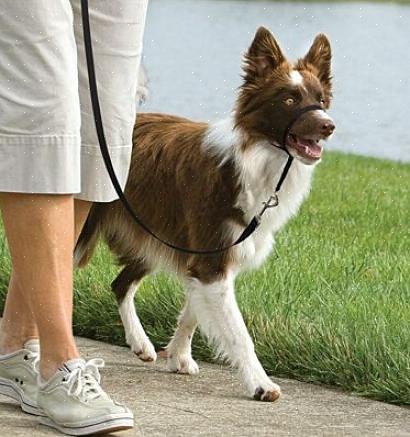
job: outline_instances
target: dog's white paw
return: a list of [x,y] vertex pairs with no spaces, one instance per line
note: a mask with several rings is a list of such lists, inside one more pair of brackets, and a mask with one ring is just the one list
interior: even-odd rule
[[197,364],[193,358],[189,355],[178,355],[168,352],[167,365],[168,370],[175,373],[186,374],[194,375],[199,373],[199,368]]
[[272,382],[269,382],[271,383],[261,385],[256,388],[254,392],[253,397],[256,401],[257,400],[268,402],[274,402],[280,398],[281,392],[280,386]]
[[140,341],[134,338],[127,340],[127,343],[130,345],[131,349],[137,357],[141,360],[145,362],[154,362],[157,358],[157,354],[154,347],[151,342],[147,339]]

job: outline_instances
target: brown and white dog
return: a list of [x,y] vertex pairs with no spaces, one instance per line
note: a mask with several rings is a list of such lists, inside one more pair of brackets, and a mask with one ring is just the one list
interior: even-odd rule
[[185,284],[186,300],[174,335],[167,348],[169,370],[181,373],[196,374],[199,369],[191,354],[191,340],[197,325],[215,346],[217,351],[238,368],[247,390],[256,400],[273,401],[279,397],[280,389],[266,374],[255,353],[253,344],[235,300],[234,279],[242,270],[258,266],[267,258],[274,244],[274,235],[297,211],[309,191],[314,167],[320,161],[322,150],[319,141],[328,137],[334,130],[333,120],[325,113],[331,102],[331,49],[328,39],[322,34],[318,35],[306,56],[293,64],[287,61],[273,35],[261,26],[244,58],[244,78],[232,117],[214,124],[200,123],[174,116],[159,114],[139,114],[135,125],[133,155],[125,194],[139,216],[154,232],[165,240],[181,246],[196,249],[213,249],[232,243],[271,195],[287,160],[287,154],[279,147],[290,120],[300,108],[314,104],[323,108],[303,114],[294,125],[287,139],[287,149],[295,159],[279,195],[279,206],[268,210],[256,232],[242,244],[221,254],[210,256],[190,255],[171,250],[152,238],[136,225],[118,200],[110,203],[94,204],[76,249],[76,262],[81,266],[87,263],[99,237],[103,237],[124,267],[111,286],[117,298],[127,341],[133,351],[144,361],[156,360],[155,349],[145,333],[134,308],[134,295],[143,276],[159,271],[174,272]]

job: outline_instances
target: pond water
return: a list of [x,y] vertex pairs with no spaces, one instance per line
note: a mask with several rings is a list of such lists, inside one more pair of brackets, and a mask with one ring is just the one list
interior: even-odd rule
[[305,54],[316,34],[322,31],[328,35],[333,46],[334,100],[331,112],[338,128],[327,148],[410,162],[410,6],[388,3],[334,3],[247,1],[225,0],[151,0],[147,23],[144,55],[150,81],[151,97],[142,110],[167,112],[207,121],[219,119],[230,112],[234,102],[236,89],[241,83],[240,74],[241,56],[250,43],[258,26],[263,24],[272,31],[290,59],[295,59]]

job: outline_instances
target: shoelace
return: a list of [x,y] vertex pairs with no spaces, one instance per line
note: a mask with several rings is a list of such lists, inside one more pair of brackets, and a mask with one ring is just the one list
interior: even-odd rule
[[68,395],[73,395],[86,402],[91,401],[102,396],[105,396],[105,392],[101,389],[100,383],[101,377],[98,369],[104,367],[104,360],[97,358],[87,361],[84,366],[78,367],[71,371],[66,379],[66,384],[69,386],[68,391]]

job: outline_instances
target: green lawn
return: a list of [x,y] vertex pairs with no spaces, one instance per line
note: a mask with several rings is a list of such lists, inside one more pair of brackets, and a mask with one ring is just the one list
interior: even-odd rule
[[[238,300],[251,333],[255,340],[258,355],[269,374],[337,385],[352,392],[395,403],[410,404],[410,165],[334,153],[328,153],[316,172],[312,193],[299,214],[278,236],[276,249],[264,267],[255,272],[242,275],[237,282]],[[75,330],[78,334],[124,345],[124,334],[113,297],[110,292],[110,284],[118,270],[106,249],[101,247],[90,266],[76,275],[75,306]],[[161,276],[144,281],[137,298],[140,316],[147,332],[158,349],[165,346],[172,332],[182,300],[181,289],[174,280]],[[5,292],[10,265],[4,243],[0,244],[0,289]],[[212,353],[198,334],[194,343],[194,357],[212,360]]]

